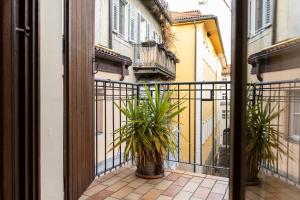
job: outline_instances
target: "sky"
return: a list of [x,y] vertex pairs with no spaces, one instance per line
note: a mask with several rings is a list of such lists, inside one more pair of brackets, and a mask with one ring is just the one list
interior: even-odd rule
[[[231,58],[231,11],[226,5],[223,0],[205,0],[208,2],[204,5],[199,5],[199,1],[202,1],[200,0],[167,0],[168,3],[171,11],[182,11],[195,10],[199,10],[204,14],[212,14],[217,16],[218,18],[221,34],[222,39],[225,50],[225,54],[228,64],[232,63],[231,62],[230,60]],[[230,0],[227,0],[227,1],[230,6]]]

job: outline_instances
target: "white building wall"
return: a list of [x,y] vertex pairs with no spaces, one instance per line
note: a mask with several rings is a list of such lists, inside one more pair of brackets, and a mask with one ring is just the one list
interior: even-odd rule
[[100,44],[104,46],[108,47],[109,41],[109,27],[108,29],[109,23],[109,0],[95,0],[95,40],[95,44]]
[[[283,1],[277,1],[277,10],[276,14],[277,18],[276,27],[276,43],[280,42],[296,37],[300,37],[300,22],[299,24],[300,14],[299,10],[300,8],[300,0],[285,0]],[[272,46],[272,32],[273,26],[272,24],[255,35],[251,36],[248,41],[248,55],[250,55],[258,52],[265,48]],[[251,70],[252,66],[248,64],[248,82],[254,82],[258,81],[255,75],[251,75]],[[277,79],[279,79],[282,77],[285,79],[291,79],[287,76],[278,76]],[[269,72],[261,75],[264,76],[268,76]],[[254,18],[251,23],[254,23]]]
[[[158,22],[140,0],[126,0],[127,4],[125,8],[125,33],[123,37],[118,34],[112,31],[112,50],[117,52],[125,56],[130,57],[134,62],[134,43],[130,42],[129,37],[129,6],[134,8],[150,25],[150,36],[152,35],[152,31],[154,31],[161,36],[161,28]],[[101,45],[109,48],[109,0],[95,0],[95,44]],[[129,66],[129,75],[125,76],[125,81],[131,81],[135,82],[136,80],[133,72],[133,68]],[[105,76],[100,78],[106,78]]]
[[[160,25],[140,0],[126,0],[127,4],[125,10],[125,37],[121,37],[117,34],[113,32],[113,50],[123,55],[131,57],[133,56],[133,52],[132,44],[129,40],[128,36],[129,16],[128,5],[133,6],[137,11],[137,12],[141,14],[150,25],[150,29],[161,35],[161,29]],[[95,0],[95,44],[99,44],[108,47],[109,29],[109,0]]]
[[40,143],[41,153],[40,157],[41,173],[41,200],[64,200],[63,185],[63,87],[62,42],[62,9],[63,1],[59,0],[52,0],[50,1],[40,1],[40,73],[40,110],[41,134]]

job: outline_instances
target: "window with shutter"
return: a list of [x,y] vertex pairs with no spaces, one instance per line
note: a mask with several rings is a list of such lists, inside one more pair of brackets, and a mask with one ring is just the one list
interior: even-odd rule
[[119,15],[120,17],[119,10],[119,0],[113,0],[112,11],[112,25],[113,31],[117,32],[118,34],[119,30]]
[[141,42],[145,42],[147,39],[147,23],[145,19],[141,16],[140,19],[140,40]]
[[119,32],[123,37],[125,33],[125,8],[126,4],[122,1],[119,1]]
[[263,30],[272,23],[272,4],[273,0],[249,0],[248,9],[248,36],[250,37],[260,33]]
[[130,18],[129,16],[130,22],[130,33],[129,38],[131,42],[136,42],[136,37],[137,37],[136,33],[137,29],[137,12],[132,5],[131,7],[130,5]]
[[291,117],[291,127],[290,125],[291,131],[291,138],[295,140],[296,141],[300,141],[300,101],[299,99],[300,95],[300,91],[295,91],[290,95],[292,96],[291,103],[291,111],[290,109]]
[[248,5],[248,37],[251,37],[252,33],[252,8],[251,10],[252,4],[252,0],[247,1],[249,2]]
[[152,26],[149,24],[149,40],[153,40],[154,34]]
[[137,34],[137,39],[136,37],[137,43],[140,43],[141,39],[141,15],[139,12],[137,15],[137,32],[136,30]]
[[134,20],[135,18],[134,23],[134,40],[132,40],[136,43],[138,43],[138,34],[139,30],[138,27],[138,23],[139,19],[138,18],[138,14],[137,10],[135,10],[134,15]]
[[264,0],[256,0],[256,12],[255,19],[256,17],[255,24],[255,29],[256,31],[262,28],[263,26],[263,12]]
[[150,25],[148,22],[147,24],[146,28],[147,26],[146,33],[146,40],[150,40]]
[[272,15],[271,17],[272,11],[272,4],[271,0],[264,0],[264,24],[265,26],[271,23],[271,19]]

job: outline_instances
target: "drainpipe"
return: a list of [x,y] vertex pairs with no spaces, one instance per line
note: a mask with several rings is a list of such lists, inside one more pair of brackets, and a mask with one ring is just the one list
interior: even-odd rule
[[277,0],[274,0],[273,11],[272,26],[272,45],[274,45],[276,43],[277,39],[277,8],[278,4]]
[[[194,21],[193,24],[194,24],[195,32],[195,56],[194,61],[195,69],[194,76],[194,80],[197,81],[197,28],[196,21]],[[196,145],[194,145],[194,162],[196,162]],[[196,124],[196,112],[194,112],[194,124]],[[194,144],[196,144],[196,133],[194,136]],[[196,101],[194,101],[194,108],[196,108]],[[196,165],[194,165],[194,172],[196,172]],[[194,129],[196,128],[195,126]],[[202,110],[201,111],[202,113]]]
[[195,33],[195,56],[194,60],[195,70],[194,77],[195,81],[197,81],[196,77],[197,79],[197,73],[196,75],[197,71],[197,28],[196,21],[193,21]]
[[109,30],[109,34],[108,43],[108,48],[111,49],[112,49],[112,0],[109,0],[109,20],[108,18],[109,22],[109,28],[108,26]]

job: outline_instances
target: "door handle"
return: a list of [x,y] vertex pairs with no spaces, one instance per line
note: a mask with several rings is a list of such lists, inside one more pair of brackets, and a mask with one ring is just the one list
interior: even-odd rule
[[29,37],[30,36],[30,32],[31,30],[29,26],[25,26],[24,30],[23,28],[16,27],[16,32],[24,33],[25,35],[25,36]]

